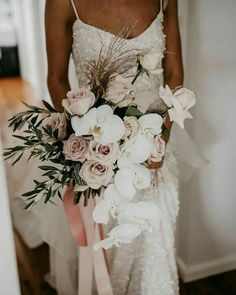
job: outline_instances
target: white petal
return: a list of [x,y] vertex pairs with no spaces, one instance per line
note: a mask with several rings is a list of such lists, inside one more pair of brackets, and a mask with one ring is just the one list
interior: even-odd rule
[[110,184],[106,189],[104,193],[104,200],[111,206],[117,205],[118,203],[123,202],[124,202],[124,198],[123,197],[119,192],[114,184]]
[[113,114],[113,112],[112,108],[108,105],[102,105],[97,108],[97,119],[98,123],[100,123],[104,122],[105,119],[109,116]]
[[121,243],[129,243],[141,233],[141,231],[139,227],[131,223],[125,223],[127,224],[123,224],[119,225],[112,230],[108,235],[111,237],[115,237]]
[[172,105],[171,98],[173,94],[171,90],[167,84],[164,89],[163,85],[162,87],[161,85],[159,89],[159,94],[161,98],[168,107],[172,107]]
[[109,220],[109,207],[105,200],[100,200],[102,201],[98,202],[93,211],[93,220],[97,223],[107,224]]
[[142,134],[138,134],[135,138],[127,141],[122,149],[122,152],[125,158],[126,157],[130,162],[138,164],[145,162],[149,157],[152,150],[152,141],[148,138]]
[[141,190],[149,187],[150,185],[151,179],[150,170],[144,166],[139,164],[140,165],[135,164],[137,165],[133,165],[133,168],[135,172],[134,185],[136,188]]
[[134,175],[130,170],[124,169],[119,169],[115,175],[115,184],[118,191],[124,198],[131,199],[133,198],[136,192],[136,191],[133,185]]
[[77,116],[72,117],[71,121],[72,127],[75,132],[75,135],[78,136],[86,135],[90,134],[90,130],[96,123],[96,109],[94,108],[92,109],[82,117],[80,118]]
[[94,245],[94,250],[97,250],[101,248],[108,249],[115,245],[116,247],[120,246],[120,244],[125,243],[131,243],[139,234],[140,236],[141,231],[139,227],[133,224],[127,224],[129,223],[125,224],[119,225],[112,230],[108,235],[110,236]]
[[140,125],[143,130],[148,129],[154,134],[152,135],[157,135],[161,133],[162,131],[161,126],[162,128],[163,120],[161,116],[157,114],[154,114],[150,113],[152,114],[147,114],[140,117],[138,121]]
[[180,127],[180,128],[184,129],[184,123],[185,119],[189,118],[191,119],[193,118],[191,114],[187,111],[183,111],[182,113],[178,113],[174,110],[176,109],[171,109],[168,111],[170,118],[170,120],[176,122]]
[[96,251],[102,248],[107,249],[108,249],[115,245],[116,243],[115,239],[113,237],[109,237],[97,243],[93,246],[93,249]]
[[98,143],[106,145],[106,144],[113,143],[118,141],[124,136],[125,132],[125,126],[121,118],[116,115],[109,115],[106,119],[100,126],[102,133],[97,137],[95,139]]

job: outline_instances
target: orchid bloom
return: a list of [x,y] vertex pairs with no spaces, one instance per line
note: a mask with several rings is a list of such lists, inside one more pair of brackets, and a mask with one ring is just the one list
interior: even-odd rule
[[88,111],[83,117],[74,116],[71,120],[72,127],[75,132],[76,137],[77,136],[90,135],[94,135],[94,140],[99,143],[104,145],[116,142],[120,140],[124,136],[125,132],[125,126],[123,120],[118,116],[113,114],[113,111],[111,107],[107,105],[102,105],[97,108],[93,108]]
[[150,185],[151,178],[150,177],[150,173],[149,169],[144,166],[140,164],[134,164],[128,161],[124,158],[120,158],[122,159],[119,159],[117,164],[119,169],[115,175],[114,181],[117,189],[121,195],[130,200],[132,200],[136,193],[136,189],[141,190],[149,187]]
[[167,84],[164,89],[162,85],[159,90],[161,99],[163,100],[166,105],[170,108],[168,112],[170,117],[170,120],[176,122],[183,130],[184,128],[184,120],[188,118],[192,119],[193,118],[191,114],[190,114],[188,110],[196,103],[196,99],[195,94],[191,91],[185,88],[178,89],[174,94],[171,90]]
[[163,120],[161,116],[157,114],[147,114],[140,117],[138,121],[140,128],[136,136],[133,137],[126,141],[121,149],[122,156],[126,158],[131,162],[136,164],[145,162],[149,157],[152,151],[153,147],[153,140],[155,135],[159,135],[162,131]]
[[110,184],[106,189],[104,192],[104,196],[103,200],[99,201],[95,207],[93,213],[93,220],[97,223],[107,224],[109,220],[110,214],[113,218],[117,218],[117,217],[119,210],[120,204],[125,202],[125,199],[120,194],[116,188],[114,184]]
[[111,232],[108,234],[108,238],[105,239],[99,242],[94,245],[94,250],[98,250],[101,248],[108,249],[115,245],[117,247],[118,247],[123,243],[131,243],[136,237],[140,235],[141,231],[139,227],[134,224],[130,223],[125,223],[127,224],[118,225],[117,227],[113,228]]

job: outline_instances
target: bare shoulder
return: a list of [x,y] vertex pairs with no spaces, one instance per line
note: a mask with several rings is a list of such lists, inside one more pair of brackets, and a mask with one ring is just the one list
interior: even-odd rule
[[69,24],[69,23],[73,22],[74,18],[74,14],[71,2],[71,0],[46,0],[45,13],[46,18],[50,18],[52,22],[53,20],[58,21],[58,20],[63,21]]

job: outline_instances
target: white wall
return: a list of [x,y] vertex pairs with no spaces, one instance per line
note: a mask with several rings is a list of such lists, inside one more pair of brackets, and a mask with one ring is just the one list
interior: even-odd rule
[[190,182],[182,185],[181,204],[179,223],[178,250],[178,261],[182,275],[186,281],[232,269],[236,269],[236,171],[236,159],[235,154],[236,138],[234,129],[236,124],[236,90],[235,86],[236,80],[236,40],[235,36],[236,20],[235,16],[236,8],[236,0],[225,1],[219,0],[182,0],[188,7],[188,19],[186,67],[186,85],[196,91],[198,101],[195,111],[195,118],[190,126],[190,130],[195,140],[199,145],[210,164],[195,173]]
[[36,1],[34,0],[10,0],[11,2],[15,19],[15,25],[17,33],[18,40],[21,71],[23,79],[27,80],[34,88],[35,94],[36,99],[41,99],[44,97],[46,90],[45,71],[46,73],[45,63],[43,58],[44,50],[44,43],[43,34],[44,36],[43,25],[44,20],[43,17],[43,8],[45,0]]
[[1,140],[0,142],[0,186],[1,190],[0,205],[0,214],[1,218],[0,223],[0,250],[1,248],[0,257],[0,294],[9,295],[20,295],[18,276],[16,262],[15,250],[13,238],[12,226],[9,205],[7,189],[3,161],[2,157]]

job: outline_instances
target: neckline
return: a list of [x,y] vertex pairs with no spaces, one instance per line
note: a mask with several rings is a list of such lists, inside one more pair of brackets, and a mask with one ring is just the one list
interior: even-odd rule
[[124,38],[117,35],[109,31],[92,25],[88,23],[87,23],[79,18],[79,15],[74,22],[72,27],[74,28],[74,26],[78,23],[82,24],[82,25],[97,31],[107,34],[111,36],[120,38],[126,41],[135,41],[140,38],[149,31],[159,18],[162,17],[163,13],[163,12],[161,9],[157,14],[156,16],[147,27],[145,30],[136,36],[131,38]]

